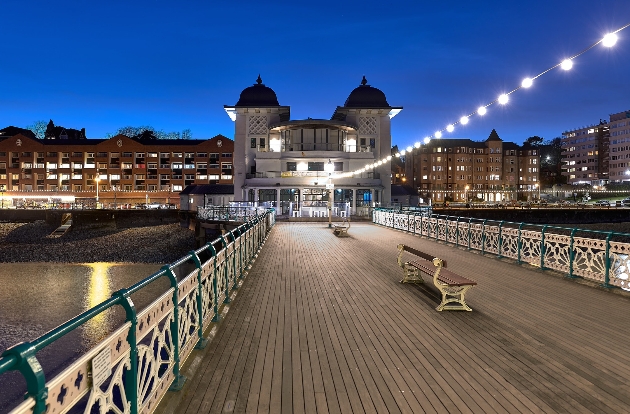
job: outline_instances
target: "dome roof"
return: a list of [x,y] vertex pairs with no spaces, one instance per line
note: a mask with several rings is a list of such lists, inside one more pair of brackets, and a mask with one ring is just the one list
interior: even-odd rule
[[351,92],[344,105],[345,107],[356,108],[385,108],[390,107],[386,99],[385,95],[382,91],[367,84],[368,83],[364,75],[360,85]]
[[259,75],[256,81],[257,83],[252,86],[246,88],[241,92],[239,100],[235,106],[246,107],[259,107],[280,106],[277,99],[276,93],[271,88],[267,87],[263,84],[260,75]]

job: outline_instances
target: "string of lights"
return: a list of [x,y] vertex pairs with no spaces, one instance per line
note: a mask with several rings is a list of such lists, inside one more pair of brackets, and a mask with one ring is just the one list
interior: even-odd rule
[[[521,89],[526,89],[532,86],[535,80],[557,68],[567,71],[572,69],[574,60],[600,44],[609,48],[614,46],[618,40],[618,33],[626,28],[630,27],[630,22],[614,31],[607,34],[601,39],[577,53],[563,60],[559,63],[545,70],[534,76],[523,79],[520,85],[508,92],[502,94],[496,99],[485,105],[478,107],[476,111],[462,117],[457,121],[449,124],[444,128],[435,132],[434,134],[424,138],[424,144],[427,144],[434,138],[438,139],[442,137],[444,132],[452,133],[457,125],[466,125],[474,115],[482,116],[486,115],[490,107],[496,104],[505,105],[508,103],[512,94]],[[340,174],[336,174],[333,178],[337,178],[352,177],[353,175],[360,174],[390,161],[393,157],[390,155],[373,163],[365,165],[365,167],[355,171]],[[421,147],[422,143],[418,141],[413,146],[409,146],[405,149],[393,155],[398,158],[405,155],[405,154]]]

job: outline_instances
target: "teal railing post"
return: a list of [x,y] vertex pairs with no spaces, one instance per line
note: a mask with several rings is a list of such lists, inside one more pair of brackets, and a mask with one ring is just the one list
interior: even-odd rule
[[222,242],[223,246],[224,251],[225,249],[224,260],[224,267],[223,265],[224,271],[224,275],[221,277],[224,277],[225,283],[225,298],[223,303],[228,304],[232,301],[231,300],[229,296],[230,288],[229,283],[228,268],[227,264],[229,259],[227,255],[228,254],[227,249],[227,243],[223,235],[221,235],[220,238]]
[[472,217],[469,218],[468,229],[468,234],[467,238],[468,242],[468,247],[467,245],[468,250],[470,250],[471,240],[471,225]]
[[407,232],[410,232],[410,213],[407,213]]
[[243,279],[243,250],[245,249],[245,245],[243,242],[243,237],[244,233],[241,229],[241,228],[246,226],[243,224],[236,229],[238,231],[239,247],[239,279]]
[[198,256],[194,250],[190,252],[191,257],[195,264],[198,270],[197,275],[197,280],[198,284],[197,289],[197,302],[198,324],[197,335],[198,333],[198,341],[194,348],[199,349],[203,349],[208,344],[208,340],[203,338],[203,303],[202,296],[203,298],[202,287],[202,266]]
[[219,294],[218,293],[218,286],[217,263],[217,253],[214,247],[211,242],[208,242],[207,245],[208,250],[211,252],[213,260],[213,279],[212,281],[213,287],[214,305],[213,303],[214,311],[214,315],[212,319],[213,322],[219,322],[221,319],[218,308],[219,308],[218,301]]
[[519,225],[518,229],[517,248],[517,263],[520,264],[522,263],[521,259],[522,241],[521,229],[524,224],[522,221]]
[[544,241],[545,237],[545,231],[548,226],[549,225],[544,225],[541,231],[541,235],[540,256],[540,269],[543,270],[544,268],[545,245]]
[[[137,315],[134,303],[129,296],[128,289],[122,289],[113,293],[112,296],[118,299],[118,303],[124,308],[126,316],[126,321],[130,322],[130,326],[127,338],[128,343],[130,347],[130,368],[125,377],[125,392],[130,405],[130,412],[134,414],[138,412],[139,403],[138,398],[138,354],[136,333],[137,329]],[[177,381],[179,372],[176,373],[173,384]],[[173,347],[178,353],[178,344]],[[177,308],[177,303],[174,301],[174,307]],[[176,361],[179,361],[177,353]]]
[[484,255],[485,253],[485,228],[487,220],[485,218],[482,224],[482,239],[481,254]]
[[27,392],[24,397],[25,399],[31,397],[35,402],[33,409],[33,413],[38,414],[44,414],[47,410],[46,403],[48,395],[48,390],[43,369],[36,357],[36,351],[34,346],[28,342],[24,342],[16,345],[5,350],[1,355],[4,359],[13,357],[15,361],[13,369],[18,370],[22,375],[26,381],[27,388]]
[[233,276],[232,274],[233,283],[232,290],[238,289],[237,267],[236,266],[236,238],[234,234],[234,230],[238,230],[236,229],[230,231],[230,237],[231,235],[233,246],[234,244],[234,249],[232,257],[232,270]]
[[460,217],[458,216],[456,220],[456,247],[458,247],[459,231],[459,221]]
[[611,265],[610,260],[610,240],[613,234],[613,232],[609,232],[607,237],[606,238],[605,262],[605,278],[604,283],[602,286],[606,288],[613,288],[614,286],[609,284],[610,280],[610,269]]
[[436,216],[434,217],[436,221],[435,222],[434,228],[435,236],[435,240],[438,241],[438,223],[439,217],[438,215],[434,215]]
[[567,276],[569,278],[577,278],[577,277],[573,275],[573,266],[575,254],[574,245],[574,236],[575,232],[579,229],[573,228],[570,235],[569,257],[569,272]]
[[502,227],[504,223],[504,221],[500,221],[499,227],[498,242],[498,258],[502,258],[502,253],[501,255],[502,249]]
[[173,291],[173,295],[172,299],[174,316],[173,322],[171,324],[171,330],[173,342],[174,354],[174,365],[173,369],[174,379],[169,389],[171,391],[178,391],[182,389],[186,378],[180,374],[180,358],[179,324],[179,316],[178,285],[176,276],[168,264],[162,267],[170,281]]
[[448,236],[449,218],[450,216],[447,215],[446,217],[445,230],[445,243],[448,243]]

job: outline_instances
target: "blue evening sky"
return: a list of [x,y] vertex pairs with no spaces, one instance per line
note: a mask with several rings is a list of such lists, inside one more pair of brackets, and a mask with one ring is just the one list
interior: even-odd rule
[[[234,127],[222,106],[235,104],[243,88],[253,84],[259,72],[265,84],[275,90],[281,105],[291,105],[292,119],[317,118],[328,119],[365,75],[369,84],[384,91],[390,105],[405,108],[392,122],[393,144],[406,147],[518,86],[523,78],[539,73],[599,40],[604,34],[630,23],[630,0],[471,1],[467,0],[369,1],[266,2],[150,1],[52,1],[3,0],[0,8],[4,28],[0,35],[0,128],[10,125],[24,127],[36,120],[52,120],[58,125],[79,129],[85,126],[88,138],[100,138],[122,126],[150,125],[168,132],[191,128],[194,138],[208,138],[220,133],[233,138]],[[577,59],[568,73],[557,68],[537,80],[532,88],[515,92],[505,107],[492,106],[484,118],[473,117],[468,125],[444,136],[485,140],[493,127],[503,139],[520,143],[529,136],[556,137],[565,131],[607,119],[609,114],[630,109],[630,28],[620,31],[618,44],[611,49],[598,46]]]

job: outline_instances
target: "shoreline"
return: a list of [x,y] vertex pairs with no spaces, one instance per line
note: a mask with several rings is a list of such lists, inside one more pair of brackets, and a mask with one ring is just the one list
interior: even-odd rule
[[174,262],[194,249],[194,232],[181,227],[178,223],[120,229],[98,228],[71,230],[59,238],[49,236],[57,227],[46,224],[43,220],[30,223],[0,223],[0,263],[56,263],[79,264],[102,262],[126,264],[162,264]]

